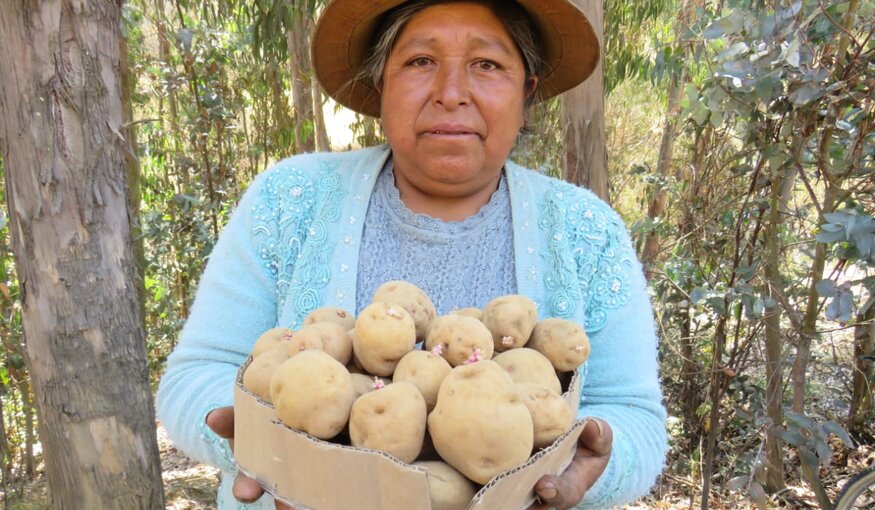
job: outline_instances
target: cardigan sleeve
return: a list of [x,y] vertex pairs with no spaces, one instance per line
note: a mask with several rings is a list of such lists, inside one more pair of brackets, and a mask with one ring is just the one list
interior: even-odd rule
[[610,461],[604,473],[586,495],[578,508],[585,509],[610,507],[633,501],[648,492],[663,469],[667,447],[666,418],[658,376],[657,337],[653,317],[652,307],[641,265],[636,259],[630,238],[621,220],[607,205],[603,205],[602,217],[607,225],[597,257],[585,282],[587,299],[587,326],[596,325],[590,332],[591,352],[589,360],[581,369],[582,383],[579,417],[591,416],[602,418],[610,424],[614,437]]
[[219,437],[206,426],[205,417],[214,408],[233,405],[233,389],[237,370],[251,350],[251,346],[260,334],[277,324],[276,279],[264,254],[264,247],[255,234],[259,227],[259,213],[266,172],[260,175],[247,190],[220,236],[210,255],[201,279],[191,311],[175,348],[170,356],[157,393],[157,415],[176,445],[193,459],[218,467],[224,471],[235,471],[235,465],[227,441]]

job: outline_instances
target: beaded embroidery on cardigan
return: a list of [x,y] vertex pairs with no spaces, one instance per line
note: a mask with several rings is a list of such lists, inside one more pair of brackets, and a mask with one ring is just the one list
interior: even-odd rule
[[323,305],[323,299],[320,290],[326,286],[330,278],[329,261],[336,244],[329,239],[330,225],[340,219],[340,203],[347,191],[341,187],[341,180],[337,171],[338,163],[322,161],[318,173],[315,180],[297,168],[285,167],[269,174],[260,192],[261,203],[253,211],[254,225],[251,231],[258,243],[258,252],[265,268],[277,278],[277,311],[282,310],[287,296],[294,296],[298,323],[311,311]]
[[[548,261],[544,280],[549,308],[556,317],[571,318],[575,308],[581,302],[585,308],[585,330],[590,333],[601,329],[606,325],[609,311],[627,304],[630,297],[630,279],[634,266],[635,255],[627,238],[625,226],[617,214],[588,190],[570,189],[571,185],[557,181],[541,203],[542,215],[538,226],[546,232],[548,252],[544,259]],[[561,259],[565,253],[571,253],[572,261]],[[576,268],[576,273],[571,273],[570,268]],[[569,201],[570,196],[578,200]]]

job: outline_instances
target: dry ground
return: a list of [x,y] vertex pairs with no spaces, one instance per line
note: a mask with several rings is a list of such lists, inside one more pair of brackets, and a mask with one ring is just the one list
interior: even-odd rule
[[[205,510],[214,508],[215,492],[218,486],[218,470],[193,461],[176,449],[163,428],[158,424],[158,440],[161,457],[166,506],[167,510]],[[700,486],[687,480],[666,474],[660,480],[652,495],[633,505],[626,506],[626,510],[677,510],[698,509]],[[824,482],[833,497],[854,471],[875,463],[875,448],[870,446],[847,452],[845,462],[846,468],[822,472]],[[48,507],[46,485],[42,470],[38,469],[36,480],[24,487],[23,492],[1,499],[0,508],[11,510],[36,510]],[[772,499],[773,508],[788,508],[796,510],[817,509],[818,505],[811,491],[801,483],[792,485]],[[712,495],[709,508],[717,510],[740,509],[755,509],[743,496],[725,493]]]

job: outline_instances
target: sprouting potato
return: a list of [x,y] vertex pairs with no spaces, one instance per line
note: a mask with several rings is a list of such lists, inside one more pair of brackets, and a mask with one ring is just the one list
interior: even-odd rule
[[413,462],[421,451],[426,428],[427,411],[425,402],[420,392],[411,382],[398,382],[365,394],[358,398],[352,406],[349,423],[350,438],[353,445],[383,451],[407,463]]
[[311,334],[300,335],[300,331],[292,334],[287,345],[287,352],[290,357],[295,356],[301,352],[308,350],[317,350],[324,351],[324,345],[320,336],[309,333]]
[[351,373],[354,390],[354,401],[362,395],[383,387],[391,383],[389,380],[375,376],[371,376],[359,373]]
[[267,402],[271,402],[270,389],[270,384],[272,376],[275,371],[289,356],[284,346],[280,345],[262,353],[261,355],[253,359],[247,367],[243,375],[243,386],[256,395]]
[[492,357],[494,346],[492,335],[483,323],[469,316],[454,314],[437,317],[432,323],[425,342],[426,349],[432,350],[439,346],[441,355],[454,367],[469,362],[474,362]]
[[281,327],[277,327],[268,330],[259,336],[252,347],[251,354],[253,358],[257,358],[261,354],[279,345],[288,345],[285,343],[290,341],[294,334],[293,330]]
[[317,323],[328,322],[335,323],[341,326],[346,330],[353,329],[355,321],[355,316],[343,308],[330,306],[324,306],[316,309],[309,313],[305,318],[302,325],[306,326]]
[[450,311],[450,314],[466,315],[474,318],[478,320],[482,320],[483,314],[483,310],[479,308],[475,307],[467,307]]
[[533,301],[526,296],[518,295],[507,295],[493,299],[484,307],[482,321],[492,333],[495,351],[500,352],[524,346],[528,341],[537,320],[537,310]]
[[310,344],[315,345],[321,345],[321,350],[323,350],[336,359],[342,364],[346,365],[350,362],[352,354],[352,342],[345,328],[339,324],[330,322],[321,322],[312,324],[302,327],[292,338],[293,343],[297,341],[304,345]]
[[369,374],[381,376],[391,376],[399,360],[406,354],[415,348],[416,340],[416,328],[413,320],[404,308],[393,302],[373,302],[364,309],[357,318],[353,340],[353,348],[355,357]]
[[569,430],[573,424],[574,418],[574,413],[563,398],[557,393],[539,384],[523,383],[518,383],[517,387],[521,400],[529,410],[533,419],[534,448],[542,448],[550,445],[560,436]]
[[393,382],[407,381],[414,384],[422,394],[429,412],[433,409],[441,383],[452,368],[448,362],[440,355],[428,351],[414,350],[402,357],[395,369],[393,376]]
[[534,443],[533,421],[528,409],[521,401],[512,379],[499,365],[489,359],[479,362],[455,367],[446,378],[440,388],[436,405],[428,417],[428,429],[436,448],[442,459],[476,483],[485,484],[497,474],[522,464],[528,460]]
[[540,321],[536,324],[531,337],[529,346],[545,355],[549,359],[556,370],[563,372],[575,370],[588,359],[590,351],[590,345],[588,337],[580,325],[572,321],[558,318],[548,318]]
[[408,282],[402,281],[388,281],[378,287],[372,298],[372,302],[378,302],[383,301],[396,303],[406,310],[413,320],[416,327],[416,341],[424,341],[431,322],[436,316],[435,306],[426,293],[418,287]]
[[348,422],[354,396],[352,378],[344,366],[325,352],[318,350],[305,350],[290,358],[277,367],[271,380],[270,394],[278,418],[289,427],[303,431],[321,439],[330,439],[342,431]]
[[508,372],[512,379],[517,383],[532,383],[542,385],[561,395],[562,391],[560,381],[553,366],[548,358],[536,350],[526,347],[516,349],[512,349],[496,355],[493,360]]
[[473,483],[447,463],[439,461],[417,461],[412,464],[427,470],[427,478],[432,510],[465,510],[476,494],[476,488]]

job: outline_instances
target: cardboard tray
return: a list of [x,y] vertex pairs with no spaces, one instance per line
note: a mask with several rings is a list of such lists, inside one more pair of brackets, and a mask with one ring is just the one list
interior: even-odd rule
[[[239,370],[235,387],[235,430],[247,432],[236,434],[234,451],[238,467],[245,474],[256,480],[276,498],[300,510],[431,510],[426,470],[402,462],[388,454],[366,448],[347,446],[324,441],[286,426],[275,418],[274,409],[242,386],[242,374],[252,359],[248,359]],[[535,454],[524,464],[498,475],[481,488],[469,505],[468,510],[524,510],[536,499],[532,488],[542,475],[562,473],[571,461],[584,422],[578,419],[569,431],[548,447]],[[579,396],[579,380],[576,372],[568,381],[568,389],[563,396],[576,413]]]

